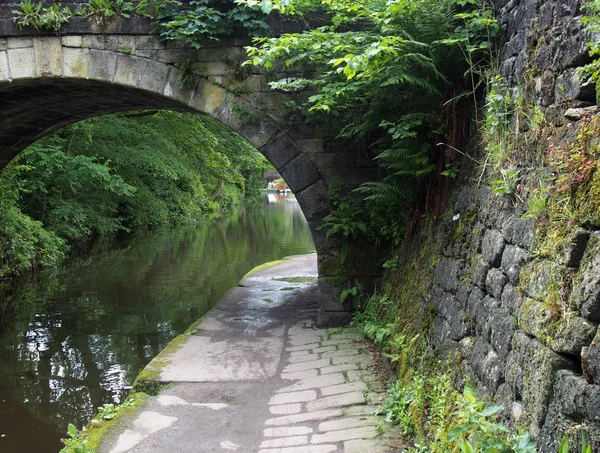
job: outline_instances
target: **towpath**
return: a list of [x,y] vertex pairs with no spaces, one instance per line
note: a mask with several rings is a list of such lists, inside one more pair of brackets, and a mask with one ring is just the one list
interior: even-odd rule
[[376,453],[397,451],[397,437],[381,416],[372,415],[383,396],[371,349],[360,340],[353,329],[317,329],[314,325],[316,314],[316,258],[315,254],[292,257],[274,265],[258,268],[246,277],[220,301],[218,305],[181,339],[162,352],[140,375],[151,386],[152,382],[169,383],[132,415],[121,417],[102,438],[99,453],[145,452],[159,453],[218,452],[263,453]]

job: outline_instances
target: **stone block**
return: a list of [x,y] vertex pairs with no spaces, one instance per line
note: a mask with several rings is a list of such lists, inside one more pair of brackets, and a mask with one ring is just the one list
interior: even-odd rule
[[511,347],[512,337],[515,331],[515,320],[511,313],[506,308],[495,308],[491,317],[490,330],[490,342],[495,351],[498,355],[499,359],[504,362],[510,351]]
[[269,407],[269,412],[274,415],[284,415],[297,414],[302,411],[302,405],[299,403],[295,403],[291,404],[277,405]]
[[588,349],[586,363],[587,372],[593,383],[600,386],[600,328],[597,332]]
[[495,394],[500,384],[503,382],[504,374],[503,364],[497,354],[486,340],[479,339],[475,344],[470,361],[478,377],[484,386],[483,390],[487,395],[491,395]]
[[107,36],[105,42],[105,49],[117,52],[122,52],[127,54],[134,53],[136,49],[136,36],[118,35],[116,36]]
[[520,309],[523,303],[523,297],[519,294],[514,286],[510,283],[506,284],[502,293],[501,300],[501,307],[508,309],[512,313],[517,313]]
[[84,47],[83,41],[83,37],[81,36],[64,36],[61,38],[61,42],[64,47],[74,47],[79,48]]
[[467,302],[467,306],[466,310],[468,315],[471,319],[476,320],[478,311],[480,306],[481,306],[482,302],[486,295],[484,291],[478,287],[474,286],[472,289]]
[[522,267],[530,258],[530,254],[524,249],[520,247],[507,244],[502,255],[501,268],[504,271],[512,285],[517,286],[519,281],[519,278]]
[[308,436],[292,436],[290,437],[286,437],[268,440],[264,441],[260,444],[260,448],[274,448],[289,447],[303,445],[308,445]]
[[[117,54],[113,52],[91,49],[93,50],[89,50],[89,55],[88,78],[105,81],[112,81],[115,75],[117,66]],[[164,79],[162,85],[159,91],[162,95],[162,89],[164,86]]]
[[518,217],[511,220],[509,224],[506,228],[506,234],[510,242],[516,246],[528,249],[532,246],[535,236],[535,223],[534,219]]
[[[142,67],[144,60],[138,57],[131,56],[120,54],[118,54],[117,59],[115,72],[113,80],[116,84],[137,88],[139,81],[139,69]],[[91,62],[95,67],[95,64],[92,60]]]
[[206,80],[199,80],[193,95],[189,103],[190,107],[198,111],[212,116],[213,112],[215,112],[224,99],[226,94],[226,90]]
[[331,409],[359,404],[365,404],[365,399],[363,393],[355,391],[353,392],[330,396],[315,400],[307,403],[306,407],[309,412]]
[[314,361],[298,363],[294,364],[288,364],[282,371],[282,373],[290,373],[304,371],[312,369],[317,369],[327,367],[332,364],[330,359],[319,359]]
[[346,441],[354,439],[369,439],[377,437],[378,434],[375,426],[365,426],[361,427],[334,431],[331,431],[324,434],[314,434],[311,438],[310,442],[312,444],[333,443]]
[[508,277],[500,270],[496,268],[491,268],[486,277],[486,291],[496,299],[500,299],[505,285],[508,283]]
[[282,168],[295,158],[301,154],[300,150],[292,139],[287,134],[283,134],[261,147],[261,151],[276,168]]
[[344,442],[344,453],[388,453],[393,451],[393,446],[389,444],[386,440],[382,439],[359,439],[355,440],[351,440]]
[[489,342],[491,338],[491,329],[494,322],[493,313],[500,306],[500,302],[496,299],[490,296],[485,296],[481,301],[476,312],[475,325],[476,335]]
[[0,51],[0,79],[1,81],[5,81],[10,79],[10,75],[9,70],[7,52],[5,51]]
[[488,230],[483,237],[481,252],[484,260],[488,262],[495,267],[500,267],[502,255],[505,245],[505,240],[499,230]]
[[313,432],[313,429],[307,426],[281,426],[283,427],[268,428],[263,431],[263,435],[266,437],[282,437],[297,436],[301,435],[310,434]]
[[310,222],[322,219],[326,215],[330,212],[331,208],[327,195],[327,186],[322,180],[320,180],[295,195],[308,222]]
[[253,105],[247,103],[241,100],[236,96],[227,92],[218,107],[211,116],[229,127],[234,131],[239,133],[242,127],[247,122],[251,119],[257,119],[255,110]]
[[564,414],[554,405],[552,405],[547,415],[538,440],[538,447],[540,452],[555,452],[559,451],[560,444],[565,434],[569,434],[570,444],[571,446],[570,451],[580,451],[581,439],[581,432],[584,433],[587,444],[592,446],[592,451],[595,451],[595,446],[600,444],[600,424],[586,419],[574,419]]
[[164,49],[166,45],[159,40],[157,36],[151,35],[145,35],[141,36],[135,36],[135,47],[136,51],[142,49],[151,50],[155,50]]
[[462,266],[460,261],[453,259],[444,258],[439,261],[434,271],[434,275],[437,282],[442,289],[446,291],[452,292],[456,291],[458,284],[458,273]]
[[280,169],[280,173],[288,184],[293,193],[297,193],[308,187],[320,179],[320,175],[318,170],[306,156],[305,154],[301,153],[294,159],[287,164],[284,168]]
[[11,79],[26,78],[33,78],[35,75],[34,52],[33,47],[15,48],[11,48],[9,40],[9,49],[7,50],[8,62],[10,70],[10,75]]
[[269,404],[272,405],[299,403],[311,401],[315,400],[317,397],[316,390],[306,390],[302,391],[296,391],[283,393],[279,393],[270,398]]
[[477,285],[480,289],[485,289],[485,282],[488,272],[491,268],[491,264],[490,264],[485,261],[480,259],[476,264],[473,273],[473,284]]
[[277,390],[277,393],[284,392],[288,392],[306,390],[311,389],[324,388],[328,388],[334,386],[338,386],[345,383],[345,379],[342,373],[338,373],[336,374],[331,374],[324,376],[319,376],[302,380],[290,386]]
[[163,94],[164,89],[164,83],[168,76],[170,69],[168,66],[158,62],[144,59],[140,64],[139,73],[139,77],[138,88],[155,93]]
[[346,372],[346,371],[355,370],[359,368],[357,364],[352,363],[348,363],[346,364],[334,365],[320,369],[321,375],[325,375],[333,373]]
[[506,382],[518,395],[531,418],[530,430],[539,433],[550,403],[553,393],[553,385],[555,372],[561,369],[572,369],[573,363],[542,344],[539,340],[530,337],[521,331],[517,331],[513,337],[512,349],[509,354],[506,372]]
[[[196,85],[190,86],[183,86],[180,79],[179,69],[172,67],[166,80],[163,95],[171,99],[179,102],[185,105],[189,105],[195,93]],[[118,57],[120,60],[126,56],[123,55]],[[139,57],[128,57],[133,58],[139,59]],[[227,125],[231,127],[231,125],[226,123]]]
[[36,77],[58,77],[62,76],[62,68],[63,64],[62,59],[62,48],[61,39],[57,37],[46,37],[42,38],[33,38],[35,62]]
[[595,322],[600,322],[600,233],[593,233],[590,238],[584,255],[580,265],[580,269],[575,279],[571,296],[571,301],[581,312],[583,316]]
[[27,37],[9,37],[7,43],[7,48],[10,49],[14,49],[29,48],[33,47],[33,38]]
[[280,375],[281,379],[288,380],[301,380],[311,378],[316,376],[319,374],[319,370],[315,369],[304,370],[306,371],[292,372],[285,372]]
[[265,426],[283,426],[314,421],[318,421],[331,419],[342,416],[344,413],[342,409],[331,409],[329,410],[315,411],[283,416],[269,419],[265,422]]

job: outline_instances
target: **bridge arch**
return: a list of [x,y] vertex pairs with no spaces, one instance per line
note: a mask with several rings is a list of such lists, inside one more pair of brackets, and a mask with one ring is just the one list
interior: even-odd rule
[[[335,179],[345,180],[349,188],[372,178],[368,162],[355,154],[348,152],[347,145],[332,144],[317,136],[314,129],[296,127],[288,121],[289,113],[285,107],[285,101],[296,95],[271,91],[263,74],[251,73],[236,77],[243,54],[243,47],[233,39],[223,41],[210,48],[193,50],[161,43],[156,36],[144,34],[131,35],[91,34],[56,36],[23,36],[18,34],[0,39],[0,171],[21,151],[36,140],[61,127],[90,117],[130,110],[159,109],[193,112],[208,115],[222,122],[247,140],[272,162],[296,196],[311,229],[319,258],[319,276],[324,277],[333,276],[339,245],[325,238],[324,232],[317,229],[331,209],[327,196],[328,183]],[[322,302],[322,312],[340,311],[339,301]]]

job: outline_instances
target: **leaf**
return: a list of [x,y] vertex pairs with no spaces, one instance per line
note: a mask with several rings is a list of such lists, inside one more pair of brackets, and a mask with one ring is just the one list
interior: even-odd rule
[[486,417],[490,416],[497,413],[498,412],[503,409],[503,405],[497,405],[495,406],[489,406],[485,408],[481,411],[481,416]]
[[69,436],[73,438],[77,435],[77,430],[75,426],[71,423],[69,423],[67,433],[68,431]]

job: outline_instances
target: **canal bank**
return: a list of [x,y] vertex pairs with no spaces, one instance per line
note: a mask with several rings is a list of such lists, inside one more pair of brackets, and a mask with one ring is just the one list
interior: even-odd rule
[[135,410],[129,410],[114,421],[100,421],[101,438],[93,441],[100,453],[177,451],[184,452],[230,451],[271,453],[380,452],[396,451],[397,437],[381,416],[373,415],[383,395],[374,352],[360,340],[352,329],[316,329],[315,324],[317,303],[316,280],[316,254],[293,257],[253,270],[221,300],[219,304],[183,336],[179,337],[146,367],[136,382],[136,389],[143,389],[155,394],[144,399]]

